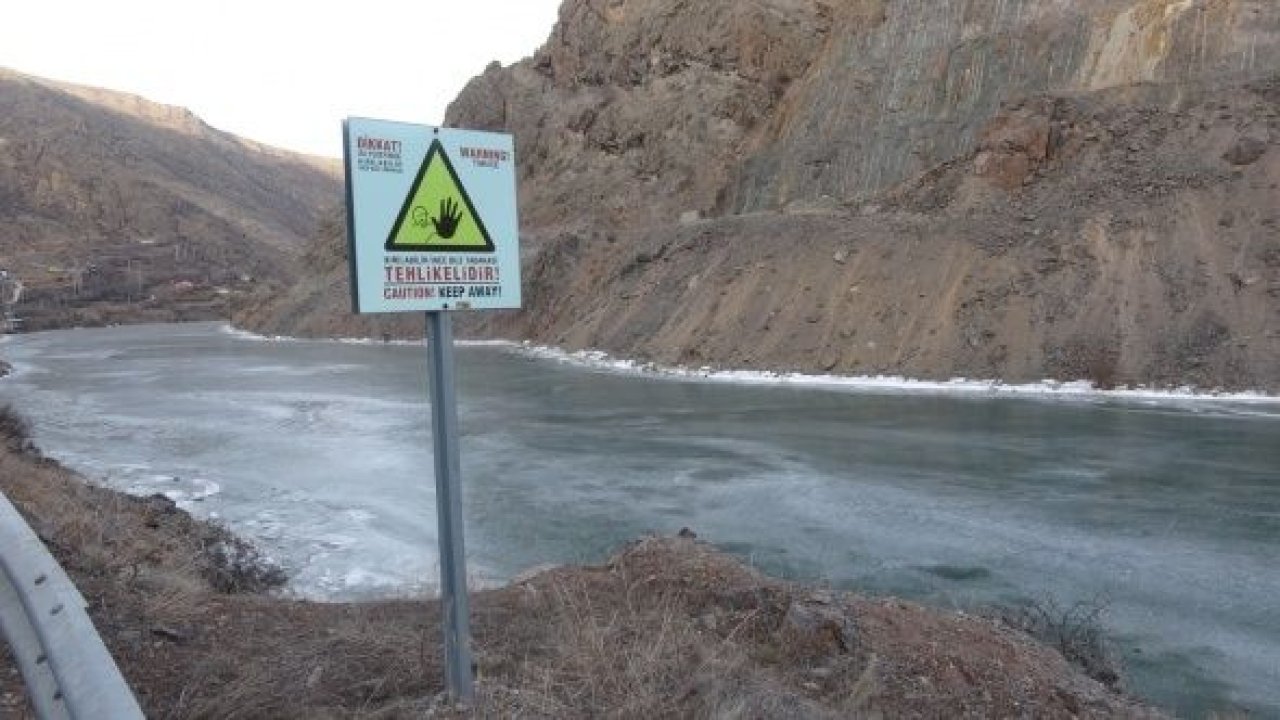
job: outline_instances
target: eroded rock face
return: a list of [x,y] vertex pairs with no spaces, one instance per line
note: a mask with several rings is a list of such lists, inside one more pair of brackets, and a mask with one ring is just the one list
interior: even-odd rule
[[1072,93],[1155,83],[1166,87],[1169,101],[1198,84],[1256,77],[1280,66],[1280,5],[1261,0],[898,0],[882,2],[877,23],[858,15],[842,17],[831,34],[832,40],[787,97],[785,111],[772,120],[770,133],[746,159],[730,190],[730,208],[742,212],[782,206],[798,197],[826,195],[856,202],[974,149],[988,120],[1006,103],[1043,92]]
[[508,68],[492,67],[468,86],[447,114],[450,124],[515,132],[520,166],[526,310],[478,318],[472,330],[671,363],[936,378],[1089,379],[1097,383],[1280,389],[1280,190],[1280,2],[1250,0],[567,0],[549,41],[534,57]]
[[[977,147],[988,122],[1006,103],[1044,92],[1084,92],[1154,83],[1166,87],[1169,102],[1189,87],[1258,76],[1280,66],[1280,7],[1266,0],[867,0],[826,3],[805,1],[569,0],[551,37],[536,56],[509,69],[492,68],[465,90],[448,114],[452,124],[513,130],[524,153],[523,172],[540,181],[524,202],[534,228],[578,218],[649,222],[693,209],[721,214],[785,208],[790,203],[828,197],[842,202],[861,201]],[[627,194],[606,191],[627,182]]]
[[449,108],[449,124],[514,132],[520,154],[523,221],[535,228],[659,224],[674,221],[689,210],[707,214],[718,207],[736,162],[754,132],[775,111],[788,88],[809,67],[831,31],[832,11],[815,0],[698,0],[630,0],[609,2],[568,0],[548,43],[532,58],[507,69],[492,67],[472,82]]

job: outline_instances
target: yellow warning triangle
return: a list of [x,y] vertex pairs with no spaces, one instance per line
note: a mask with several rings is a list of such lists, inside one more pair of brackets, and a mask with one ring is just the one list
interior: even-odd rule
[[442,145],[437,138],[432,144],[422,164],[385,244],[385,250],[392,251],[445,252],[493,252],[495,248],[486,228],[476,211]]

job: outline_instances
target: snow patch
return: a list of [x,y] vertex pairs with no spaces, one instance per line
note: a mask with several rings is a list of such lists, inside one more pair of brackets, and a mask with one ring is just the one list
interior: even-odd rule
[[945,381],[921,380],[892,375],[862,376],[818,375],[793,372],[718,370],[707,366],[696,368],[661,365],[615,358],[605,352],[596,350],[567,351],[552,347],[524,344],[516,347],[520,353],[537,358],[597,370],[678,380],[715,382],[748,385],[796,386],[848,391],[891,394],[931,394],[1096,400],[1101,399],[1159,403],[1189,401],[1280,405],[1280,396],[1251,392],[1233,393],[1195,388],[1188,386],[1169,389],[1148,388],[1143,386],[1108,390],[1096,388],[1089,380],[1063,381],[1046,379],[1036,383],[1009,384],[1002,381],[955,378]]
[[[417,346],[422,344],[422,340],[414,340],[394,339],[386,340],[371,338],[306,338],[278,335],[268,336],[237,328],[225,322],[219,327],[222,332],[236,338],[250,341],[310,344],[310,343],[323,344],[333,343],[349,345],[366,346],[392,345],[397,346]],[[461,347],[519,347],[518,343],[508,340],[455,340],[455,345]]]
[[132,482],[124,489],[127,493],[142,497],[158,494],[174,502],[177,507],[188,512],[193,512],[197,504],[222,493],[222,486],[218,482],[202,478],[185,479],[178,475],[158,474],[151,473]]
[[[884,394],[933,394],[982,397],[1018,397],[1042,399],[1147,401],[1160,404],[1183,401],[1280,405],[1280,396],[1256,392],[1229,392],[1184,386],[1175,388],[1130,387],[1106,390],[1098,388],[1087,380],[1065,381],[1045,379],[1035,383],[1011,384],[998,380],[955,378],[944,381],[919,380],[896,375],[858,376],[822,375],[793,372],[721,370],[707,366],[692,368],[621,359],[599,350],[568,351],[548,346],[502,340],[457,341],[458,346],[502,348],[533,357],[590,369],[686,381],[704,381],[734,384],[792,386]],[[262,336],[224,324],[221,330],[236,337],[257,341],[377,345],[384,341],[362,338],[305,339],[282,336]],[[421,341],[393,341],[389,344],[416,345]]]

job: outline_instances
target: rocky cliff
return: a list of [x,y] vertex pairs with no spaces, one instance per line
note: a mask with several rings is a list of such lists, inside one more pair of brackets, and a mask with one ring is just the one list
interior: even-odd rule
[[[1090,379],[1098,383],[1280,389],[1280,149],[1280,5],[1262,0],[757,0],[567,0],[550,39],[534,56],[509,68],[489,67],[450,106],[449,124],[514,132],[517,142],[527,263],[525,311],[479,318],[477,331],[681,364],[947,377]],[[303,318],[280,331],[342,325]]]
[[337,164],[257,145],[211,128],[184,109],[156,104],[132,95],[57,83],[0,69],[0,268],[6,273],[0,283],[6,310],[25,320],[27,327],[148,319],[225,316],[226,295],[244,290],[260,280],[292,281],[296,256],[307,238],[313,236],[322,208],[340,201]]

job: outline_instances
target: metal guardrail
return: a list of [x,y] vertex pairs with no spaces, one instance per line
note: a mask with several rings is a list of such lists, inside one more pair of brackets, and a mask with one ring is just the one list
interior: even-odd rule
[[43,719],[68,718],[72,720],[131,720],[144,718],[136,700],[85,611],[87,604],[77,589],[4,494],[0,492],[0,626],[26,683],[27,693],[38,716]]

